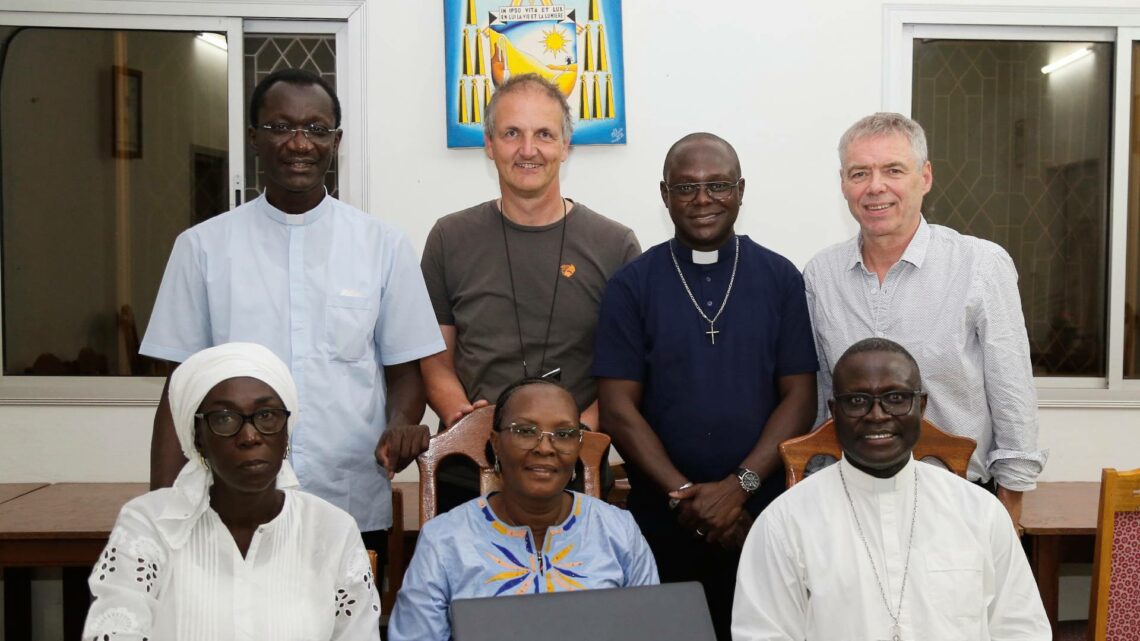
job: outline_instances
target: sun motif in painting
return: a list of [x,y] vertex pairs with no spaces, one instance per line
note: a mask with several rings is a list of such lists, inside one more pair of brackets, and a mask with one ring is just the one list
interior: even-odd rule
[[575,546],[572,542],[554,552],[553,545],[559,534],[570,532],[578,524],[582,502],[576,501],[571,515],[562,525],[550,528],[545,539],[545,548],[539,556],[535,554],[532,538],[526,528],[511,528],[498,521],[484,500],[479,498],[479,505],[490,526],[497,532],[505,536],[522,539],[525,544],[526,558],[522,559],[508,548],[497,543],[491,543],[498,553],[487,552],[487,556],[494,565],[490,569],[496,573],[485,580],[487,584],[499,583],[494,596],[510,593],[517,595],[532,593],[582,590],[586,588],[579,580],[588,578],[577,570],[583,562],[572,560]]

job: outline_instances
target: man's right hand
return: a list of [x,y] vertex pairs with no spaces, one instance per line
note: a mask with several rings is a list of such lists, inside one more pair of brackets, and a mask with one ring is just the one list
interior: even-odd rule
[[476,410],[489,405],[488,401],[484,399],[479,399],[471,403],[463,404],[451,412],[448,412],[448,416],[441,417],[446,430],[461,420],[465,416]]

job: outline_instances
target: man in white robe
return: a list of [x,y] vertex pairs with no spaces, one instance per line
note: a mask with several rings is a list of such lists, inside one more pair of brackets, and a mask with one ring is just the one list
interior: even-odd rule
[[787,640],[805,641],[944,640],[1051,640],[1051,630],[1026,559],[1007,511],[993,495],[941,468],[916,462],[911,456],[926,405],[917,363],[904,348],[887,339],[873,338],[854,343],[837,362],[834,373],[834,396],[828,401],[844,453],[844,459],[801,482],[773,502],[758,518],[744,545],[734,600],[732,630],[734,641]]

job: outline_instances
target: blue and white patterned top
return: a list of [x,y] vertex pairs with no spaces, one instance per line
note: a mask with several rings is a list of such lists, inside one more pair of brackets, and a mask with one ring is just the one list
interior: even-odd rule
[[547,529],[542,550],[536,553],[533,535],[528,527],[507,525],[493,513],[486,496],[478,497],[424,524],[389,625],[389,641],[446,641],[451,638],[449,607],[453,599],[651,585],[659,583],[655,560],[630,513],[588,496],[573,492],[574,504],[566,521]]

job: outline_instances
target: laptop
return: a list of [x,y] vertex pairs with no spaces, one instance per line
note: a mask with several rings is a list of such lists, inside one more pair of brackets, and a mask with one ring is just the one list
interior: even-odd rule
[[454,641],[498,641],[535,638],[553,641],[716,641],[703,589],[697,581],[649,586],[454,600],[451,605],[452,634]]

